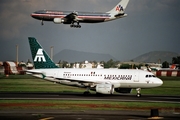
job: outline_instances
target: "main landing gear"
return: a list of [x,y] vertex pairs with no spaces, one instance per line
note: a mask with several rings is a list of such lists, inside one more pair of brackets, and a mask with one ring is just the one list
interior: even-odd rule
[[70,26],[71,27],[77,28],[81,28],[81,24],[80,26],[78,21],[76,26],[74,23],[76,22],[72,22]]
[[85,92],[82,94],[86,95],[90,95],[91,93],[88,91],[91,89],[87,88]]
[[135,96],[140,97],[141,97],[141,92],[140,94],[141,88],[137,88],[136,91],[137,91],[137,95]]

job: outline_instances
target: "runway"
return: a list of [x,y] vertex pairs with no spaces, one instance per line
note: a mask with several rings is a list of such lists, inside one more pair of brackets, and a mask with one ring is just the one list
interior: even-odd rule
[[[36,120],[57,120],[61,119],[72,120],[91,120],[89,119],[98,120],[104,120],[121,119],[125,120],[129,119],[137,120],[142,119],[140,120],[154,119],[154,118],[150,116],[150,109],[149,111],[127,110],[108,110],[110,111],[104,110],[81,110],[73,111],[71,110],[53,109],[3,109],[1,110],[0,111],[0,118],[6,120],[12,119],[13,120],[17,119]],[[25,93],[27,92],[20,93],[16,92],[4,93],[0,92],[0,100],[81,100],[85,101],[83,100],[93,101],[91,100],[100,101],[122,101],[129,102],[127,101],[144,102],[153,102],[174,103],[179,104],[180,102],[180,96],[172,96],[152,95],[142,95],[142,97],[138,98],[134,95],[130,94],[126,94],[102,95],[91,94],[89,95],[83,95],[83,93],[47,93]],[[171,111],[167,112],[160,111],[159,116],[161,117],[157,117],[155,118],[161,119],[161,118],[166,120],[175,119],[180,119],[180,113],[175,111]]]
[[151,102],[176,103],[180,103],[180,96],[171,96],[153,95],[141,95],[143,96],[139,98],[135,96],[137,95],[128,94],[124,95],[120,94],[106,95],[95,95],[97,94],[84,95],[81,93],[31,93],[27,92],[29,93],[22,92],[24,93],[19,93],[13,92],[15,93],[10,92],[12,93],[0,93],[0,100],[13,100],[11,99],[18,100],[26,100],[24,99],[33,100],[37,100],[35,99],[41,100],[39,99],[46,100],[88,100],[105,101],[118,101],[129,102],[127,101],[136,102]]

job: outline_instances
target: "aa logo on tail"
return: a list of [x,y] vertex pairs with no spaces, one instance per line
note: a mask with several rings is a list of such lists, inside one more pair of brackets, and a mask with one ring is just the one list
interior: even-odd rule
[[46,60],[43,53],[43,49],[38,49],[38,50],[34,59],[34,62],[38,62],[36,61],[41,62],[46,62]]
[[120,5],[119,4],[116,8],[116,11],[124,11],[123,7]]

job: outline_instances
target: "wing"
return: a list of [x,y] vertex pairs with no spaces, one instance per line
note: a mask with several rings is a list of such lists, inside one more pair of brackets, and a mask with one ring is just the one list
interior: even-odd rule
[[64,17],[65,18],[69,20],[73,20],[77,17],[78,13],[76,12],[72,12],[74,13],[71,13]]
[[55,82],[63,84],[71,85],[82,87],[88,86],[93,87],[97,84],[102,83],[102,82],[95,80],[79,79],[78,79],[62,78],[51,75],[45,75],[47,74],[39,70],[26,70],[26,73],[31,75],[35,77],[41,78],[52,82]]
[[89,87],[93,88],[94,87],[98,84],[103,83],[101,82],[100,82],[92,80],[89,80],[85,79],[87,80],[83,79],[75,79],[77,80],[72,79],[58,78],[54,78],[60,81],[58,82],[60,83],[64,84],[63,83],[68,85],[72,85],[80,87]]
[[78,13],[77,12],[73,12],[64,17],[66,19],[67,23],[69,23],[78,22],[79,20],[77,16],[78,16]]

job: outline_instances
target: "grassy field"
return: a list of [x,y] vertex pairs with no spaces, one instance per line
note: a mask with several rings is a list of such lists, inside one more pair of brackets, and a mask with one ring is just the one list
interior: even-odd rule
[[[166,103],[157,103],[135,102],[131,102],[99,101],[77,101],[57,100],[0,100],[0,110],[9,109],[53,109],[74,110],[89,110],[93,109],[100,110],[119,110],[123,109],[132,110],[136,109],[139,110],[148,110],[154,108],[159,108],[159,109],[168,111],[171,110],[176,110],[180,111],[180,104]],[[2,75],[0,77],[0,93],[9,92],[54,92],[58,93],[63,92],[80,92],[82,93],[86,90],[82,88],[73,87],[57,84],[30,76],[28,75],[14,75],[7,77],[6,77]],[[180,78],[176,77],[162,77],[161,79],[163,80],[164,84],[160,87],[149,89],[142,89],[141,93],[143,94],[160,95],[180,95]],[[132,90],[132,94],[136,94],[136,90]]]
[[76,110],[74,111],[81,110],[148,110],[158,108],[159,110],[168,111],[173,111],[175,110],[180,112],[180,104],[166,103],[168,104],[160,103],[152,103],[140,102],[142,103],[136,102],[122,102],[112,101],[114,102],[108,101],[79,101],[57,100],[0,100],[0,110],[11,109],[52,109],[71,110]]
[[12,75],[8,77],[2,76],[0,78],[0,92],[82,92],[84,89],[79,88],[75,87],[67,86],[59,84],[58,84],[41,79],[36,78],[28,75]]
[[[86,90],[83,88],[74,87],[58,84],[41,79],[36,78],[28,75],[12,75],[8,77],[1,75],[0,78],[0,92],[82,92],[82,93]],[[180,77],[162,77],[163,82],[164,82],[162,86],[155,88],[146,89],[142,89],[141,93],[143,94],[162,95],[180,95]],[[133,89],[132,94],[136,94],[136,90],[134,90]]]

